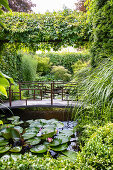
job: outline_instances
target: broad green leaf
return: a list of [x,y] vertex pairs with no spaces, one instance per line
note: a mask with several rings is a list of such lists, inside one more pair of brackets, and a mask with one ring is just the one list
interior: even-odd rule
[[20,132],[18,133],[22,133],[23,132],[23,128],[19,126],[15,126],[14,129],[16,129],[16,130]]
[[61,134],[67,136],[72,136],[73,134],[73,130],[67,129],[62,130],[59,134]]
[[35,138],[27,140],[26,142],[31,145],[36,145],[40,143],[41,139],[37,137],[35,137]]
[[3,78],[0,77],[0,85],[4,87],[8,87],[9,85],[9,83],[7,79]]
[[56,133],[55,129],[52,127],[48,127],[46,128],[41,130],[42,135],[41,136],[42,139],[44,139],[54,136]]
[[1,119],[0,121],[0,125],[3,125],[3,121]]
[[4,146],[8,144],[9,142],[3,138],[1,136],[0,139],[0,146]]
[[45,145],[37,145],[39,146],[35,146],[35,147],[30,149],[31,152],[36,153],[43,153],[47,151],[47,146]]
[[4,153],[8,151],[11,147],[7,147],[9,146],[5,147],[7,146],[3,147],[5,146],[1,147],[0,148],[0,153]]
[[57,138],[62,140],[62,144],[65,143],[69,142],[71,138],[72,137],[70,137],[63,135],[58,135]]
[[56,123],[57,128],[63,128],[64,126],[65,125],[61,122],[57,122],[59,123]]
[[23,149],[22,148],[21,146],[17,146],[12,148],[8,151],[13,152],[19,152]]
[[55,151],[62,151],[67,149],[68,145],[67,144],[64,144],[56,146],[52,147],[51,145],[51,149]]
[[18,116],[13,116],[6,119],[8,120],[15,121],[13,120],[19,121],[20,117]]
[[6,96],[7,98],[7,93],[5,87],[1,85],[0,86],[0,94]]
[[39,132],[39,128],[34,127],[30,127],[26,129],[25,128],[25,133],[38,133]]
[[12,78],[4,74],[0,71],[0,77],[2,77],[8,79],[10,82],[11,83],[13,84],[14,82]]
[[56,146],[61,144],[62,140],[60,139],[55,138],[50,144],[50,146]]
[[30,139],[36,136],[36,133],[32,133],[34,132],[30,133],[25,133],[21,136],[26,140],[27,139]]
[[12,127],[10,131],[12,139],[19,140],[21,136],[20,135],[19,131],[13,128]]
[[21,119],[21,121],[14,120],[13,122],[12,120],[12,124],[16,125],[20,125],[20,124],[24,123]]
[[2,136],[6,139],[11,139],[12,136],[11,135],[10,128],[5,128],[1,130]]

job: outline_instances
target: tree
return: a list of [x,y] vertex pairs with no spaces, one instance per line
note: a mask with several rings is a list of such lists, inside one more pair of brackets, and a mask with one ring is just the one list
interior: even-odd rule
[[76,7],[76,11],[77,10],[81,11],[86,12],[86,6],[83,4],[87,1],[85,0],[77,0],[77,3],[75,3]]
[[[35,4],[34,4],[30,1],[32,0],[8,0],[9,4],[9,7],[13,10],[11,11],[22,12],[29,12],[33,10],[31,8],[37,5]],[[4,7],[3,9],[6,11],[6,10]]]

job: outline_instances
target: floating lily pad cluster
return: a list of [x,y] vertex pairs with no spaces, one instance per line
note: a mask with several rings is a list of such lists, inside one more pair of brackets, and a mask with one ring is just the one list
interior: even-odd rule
[[50,150],[57,152],[67,150],[69,143],[73,134],[74,133],[72,129],[63,129],[64,124],[55,119],[46,120],[44,119],[29,120],[27,121],[28,125],[28,127],[24,128],[20,125],[24,123],[23,121],[19,121],[19,117],[18,116],[14,116],[7,119],[9,123],[10,124],[4,124],[0,126],[0,154],[7,153],[5,152],[16,153],[25,153],[26,151],[29,152],[36,153],[34,154],[44,153]]

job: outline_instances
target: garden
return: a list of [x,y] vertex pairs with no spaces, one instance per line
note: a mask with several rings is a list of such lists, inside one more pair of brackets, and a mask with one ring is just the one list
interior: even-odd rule
[[[28,108],[25,118],[22,114],[25,110],[24,108],[20,109],[19,113],[9,109],[6,111],[0,109],[0,170],[10,170],[53,169],[81,169],[86,170],[90,169],[99,170],[113,170],[113,47],[113,0],[89,0],[83,1],[87,11],[70,10],[66,8],[62,11],[55,12],[47,12],[44,14],[38,14],[23,12],[12,12],[10,8],[7,0],[0,1],[0,102],[2,106],[9,97],[8,88],[12,82],[12,88],[14,93],[13,100],[19,100],[19,96],[15,94],[19,91],[19,87],[18,82],[50,82],[59,81],[66,82],[66,85],[69,89],[70,96],[76,101],[82,103],[78,107],[70,108],[65,108],[61,109],[57,108]],[[76,48],[75,52],[60,51],[62,48],[71,47]],[[65,119],[60,120],[55,118],[55,114],[63,114],[66,111]],[[26,99],[27,93],[22,91],[21,99]],[[34,112],[40,113],[40,117],[32,117]],[[49,116],[46,118],[42,116],[44,112]],[[7,13],[3,11],[3,7],[7,9]],[[30,116],[26,117],[30,111],[31,112]],[[75,85],[71,88],[70,83]],[[49,87],[48,83],[45,87]],[[49,117],[51,113],[53,117]]]

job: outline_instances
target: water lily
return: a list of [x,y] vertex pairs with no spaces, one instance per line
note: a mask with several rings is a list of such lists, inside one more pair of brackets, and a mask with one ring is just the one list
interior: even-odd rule
[[51,138],[47,138],[48,143],[49,142],[52,142],[53,139]]

